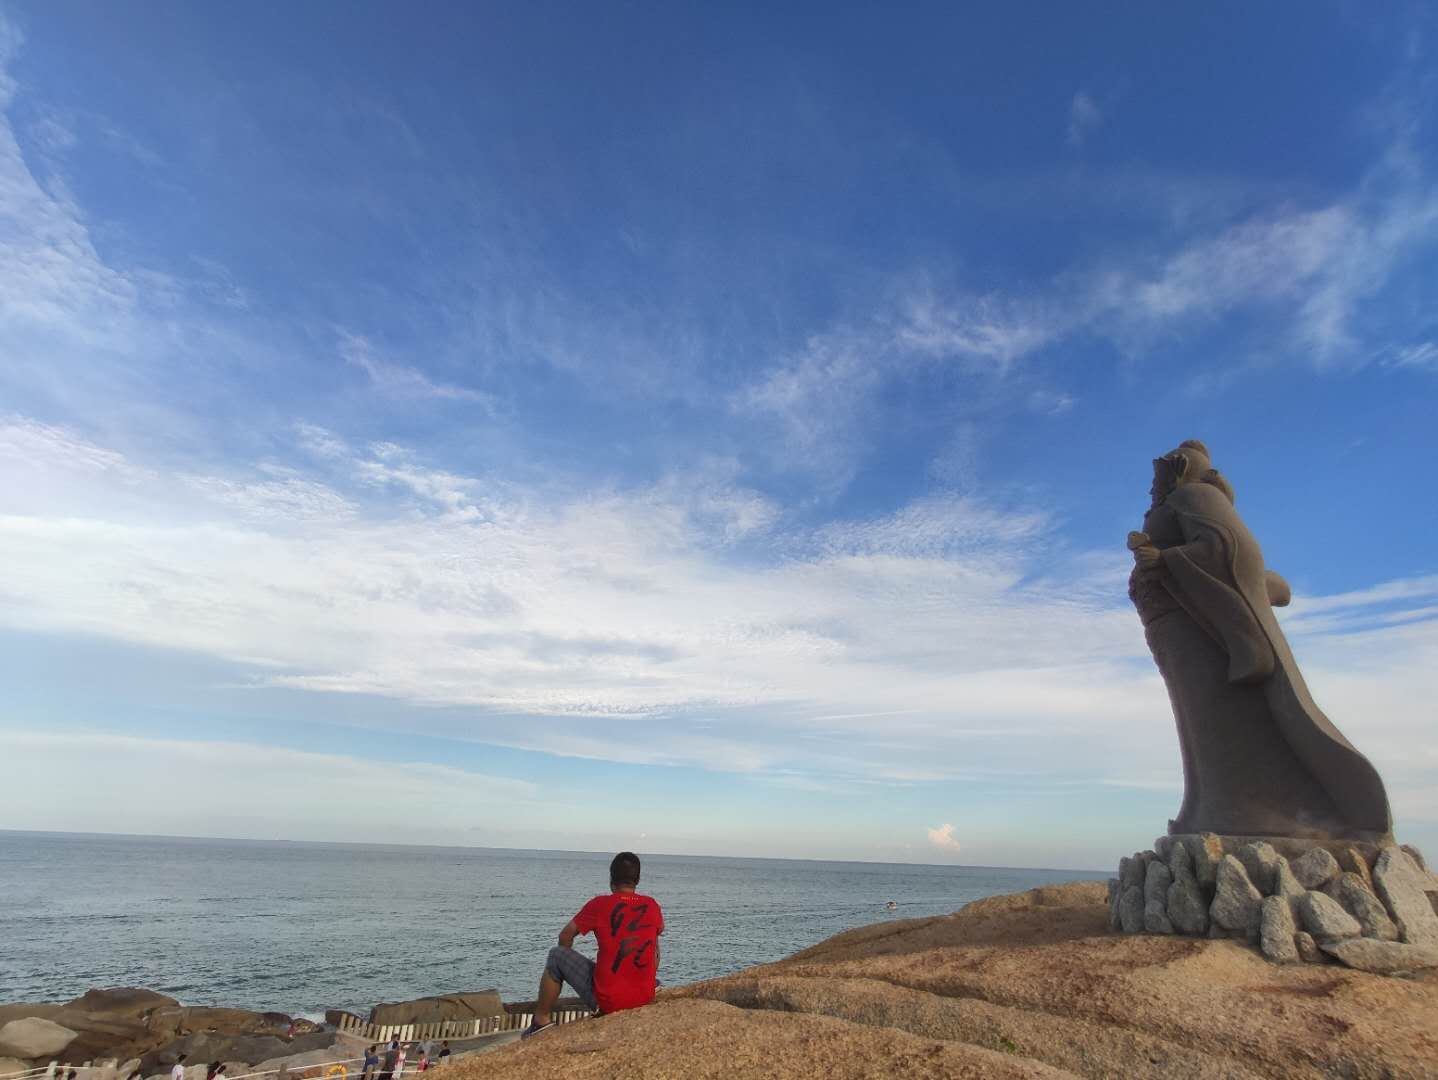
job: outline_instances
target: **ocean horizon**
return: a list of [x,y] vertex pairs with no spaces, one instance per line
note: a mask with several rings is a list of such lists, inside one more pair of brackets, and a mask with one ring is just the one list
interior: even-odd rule
[[[129,985],[158,990],[189,1004],[214,1004],[317,1016],[330,1007],[363,1012],[377,1002],[493,987],[509,1001],[532,998],[546,952],[560,929],[590,896],[606,891],[609,852],[288,840],[0,830],[0,878],[6,882],[7,902],[0,911],[0,1002],[70,999],[93,987]],[[946,915],[974,899],[1070,880],[1104,878],[1100,871],[698,855],[640,854],[645,868],[641,889],[660,901],[667,922],[660,979],[669,986],[710,978],[781,958],[841,931],[886,919]]]

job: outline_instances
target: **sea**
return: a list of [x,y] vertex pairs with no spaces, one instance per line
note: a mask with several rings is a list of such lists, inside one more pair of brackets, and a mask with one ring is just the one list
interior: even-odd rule
[[[179,838],[0,831],[0,1002],[66,1000],[94,987],[139,986],[164,992],[183,1002],[279,1011],[318,1019],[328,1007],[365,1011],[374,1003],[496,987],[508,1002],[533,999],[544,958],[559,930],[592,895],[607,891],[608,853]],[[787,956],[843,930],[885,920],[949,914],[974,899],[1105,874],[1074,871],[642,854],[642,891],[658,899],[667,919],[659,979],[668,986],[714,977]]]

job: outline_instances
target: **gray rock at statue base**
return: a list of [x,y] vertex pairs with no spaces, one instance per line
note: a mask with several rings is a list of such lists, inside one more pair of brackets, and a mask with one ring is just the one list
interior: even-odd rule
[[7,1022],[0,1030],[0,1055],[31,1059],[59,1054],[78,1037],[78,1032],[43,1018],[34,1016]]
[[1293,963],[1299,961],[1299,954],[1293,938],[1297,931],[1290,902],[1282,896],[1268,896],[1261,903],[1261,947],[1265,956],[1276,963]]
[[1362,879],[1370,891],[1375,891],[1370,864],[1361,851],[1354,847],[1348,847],[1341,850],[1337,855],[1341,870],[1355,873]]
[[1388,907],[1398,928],[1401,940],[1409,944],[1438,947],[1438,916],[1424,889],[1426,875],[1403,850],[1397,847],[1388,847],[1381,852],[1372,870],[1376,891]]
[[1192,857],[1185,843],[1175,843],[1171,847],[1167,862],[1175,883],[1186,881],[1197,882],[1193,867]]
[[0,1057],[0,1076],[7,1076],[13,1074],[27,1071],[31,1067],[28,1062],[17,1058],[7,1057]]
[[1122,892],[1118,878],[1109,878],[1108,883],[1108,897],[1109,915],[1108,924],[1110,931],[1117,931],[1121,929],[1121,921],[1119,911],[1119,900]]
[[1323,950],[1350,967],[1377,974],[1397,974],[1438,967],[1438,946],[1422,946],[1365,938],[1354,938],[1322,945]]
[[1140,855],[1136,854],[1134,856],[1120,858],[1119,870],[1120,892],[1132,887],[1143,887],[1145,875],[1145,868],[1144,863]]
[[1298,917],[1304,929],[1311,933],[1320,943],[1341,939],[1360,936],[1362,929],[1359,923],[1336,901],[1324,893],[1310,890],[1296,904]]
[[1358,875],[1346,871],[1330,888],[1333,896],[1359,923],[1362,928],[1362,936],[1385,941],[1396,941],[1399,936],[1398,929],[1380,900],[1366,888]]
[[1400,844],[1400,849],[1405,852],[1419,869],[1425,871],[1429,869],[1427,865],[1426,861],[1420,851],[1412,845],[1406,844]]
[[1166,835],[1156,839],[1154,843],[1153,850],[1157,857],[1166,863],[1169,861],[1173,845],[1173,841],[1172,837]]
[[1166,912],[1165,905],[1161,900],[1146,900],[1144,910],[1144,931],[1151,934],[1175,934],[1175,929]]
[[1144,916],[1145,904],[1142,889],[1137,886],[1131,886],[1124,889],[1119,899],[1120,923],[1123,933],[1141,933],[1144,929]]
[[1209,929],[1209,917],[1208,906],[1201,888],[1190,872],[1186,878],[1177,879],[1170,887],[1166,907],[1167,915],[1175,929],[1181,934],[1195,936],[1203,935]]
[[1216,884],[1217,869],[1224,856],[1222,839],[1216,834],[1208,832],[1187,839],[1186,844],[1195,876],[1201,885],[1212,887]]
[[1154,859],[1147,865],[1144,884],[1144,896],[1146,905],[1157,903],[1161,909],[1166,907],[1167,896],[1173,877],[1168,867],[1160,860]]
[[1316,847],[1291,862],[1292,873],[1305,890],[1321,889],[1340,874],[1340,867],[1333,855],[1324,848]]
[[1272,894],[1283,897],[1291,903],[1295,903],[1307,891],[1297,879],[1293,873],[1287,860],[1280,857],[1275,878]]
[[1230,931],[1256,932],[1259,926],[1262,896],[1249,879],[1241,862],[1232,855],[1225,855],[1221,860],[1216,874],[1214,899],[1210,907],[1210,918],[1216,924]]
[[1294,936],[1295,947],[1301,960],[1307,963],[1324,963],[1328,958],[1311,935],[1305,931],[1298,931]]
[[1279,856],[1271,844],[1259,841],[1245,845],[1235,853],[1244,867],[1252,884],[1264,895],[1273,894]]

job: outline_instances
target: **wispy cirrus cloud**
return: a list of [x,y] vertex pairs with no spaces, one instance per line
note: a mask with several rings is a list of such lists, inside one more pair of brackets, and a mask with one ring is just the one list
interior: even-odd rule
[[394,399],[443,399],[472,402],[490,406],[493,402],[489,395],[474,389],[434,380],[418,369],[381,358],[368,340],[360,335],[342,332],[340,336],[340,353],[345,362],[363,371],[377,391]]
[[[155,462],[134,462],[71,431],[12,417],[0,430],[7,473],[27,479],[0,526],[5,626],[55,634],[82,634],[214,657],[234,665],[238,682],[251,688],[368,696],[420,706],[413,730],[580,757],[827,778],[826,783],[999,778],[1016,791],[1082,777],[1146,789],[1176,782],[1176,757],[1166,699],[1123,591],[1123,552],[1084,554],[1056,567],[1045,542],[1052,522],[1034,508],[1001,508],[974,498],[924,496],[887,515],[801,526],[734,483],[722,468],[635,488],[573,494],[493,485],[434,469],[394,444],[359,450],[323,432],[325,478],[298,471],[209,476]],[[1299,600],[1287,619],[1315,690],[1345,731],[1395,776],[1396,798],[1412,816],[1434,769],[1402,749],[1423,723],[1416,686],[1438,654],[1432,583],[1409,579],[1350,596]],[[394,470],[401,461],[414,500],[376,499],[375,470]],[[1406,622],[1321,619],[1378,605],[1406,614]],[[611,740],[592,725],[622,722],[633,738]],[[745,550],[757,537],[771,556],[756,562]],[[1385,685],[1382,710],[1371,708],[1375,685]]]

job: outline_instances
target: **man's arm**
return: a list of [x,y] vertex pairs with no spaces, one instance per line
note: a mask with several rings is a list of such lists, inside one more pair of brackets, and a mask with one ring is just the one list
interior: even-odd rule
[[580,933],[579,928],[574,920],[570,920],[560,932],[558,938],[558,943],[561,947],[572,948],[575,939]]

